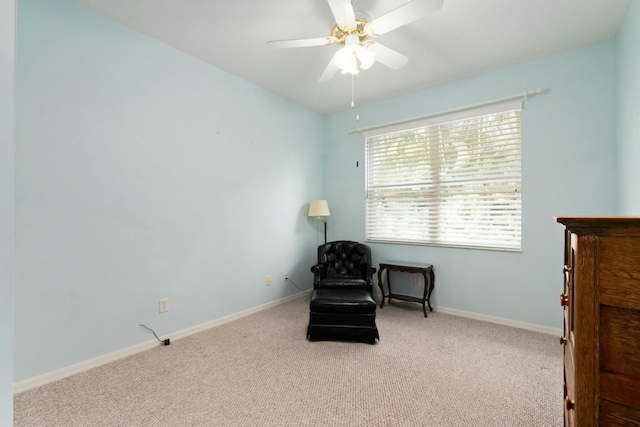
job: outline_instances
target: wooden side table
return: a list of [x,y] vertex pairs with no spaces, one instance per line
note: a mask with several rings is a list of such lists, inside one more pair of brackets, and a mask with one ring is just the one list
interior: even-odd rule
[[[390,304],[392,298],[412,302],[420,303],[423,307],[424,317],[427,317],[427,304],[430,311],[433,311],[430,302],[430,297],[434,287],[435,277],[432,265],[428,264],[406,262],[400,261],[385,261],[380,264],[378,272],[378,284],[380,288],[382,296],[382,300],[380,308],[383,308],[386,296]],[[407,295],[395,294],[392,291],[390,276],[390,271],[395,271],[409,273],[418,273],[423,275],[425,284],[422,298]],[[387,270],[387,278],[388,294],[385,295],[382,278],[384,270]]]

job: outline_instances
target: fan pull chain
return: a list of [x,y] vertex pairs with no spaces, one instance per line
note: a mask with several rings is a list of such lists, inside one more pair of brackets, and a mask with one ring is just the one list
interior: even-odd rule
[[356,75],[356,95],[355,93],[356,101],[356,122],[359,122],[360,117],[359,114],[359,103],[357,97],[359,90],[359,75],[360,74]]
[[352,81],[351,100],[351,109],[353,109],[355,105],[354,98],[354,77],[355,77],[352,73],[351,77]]
[[[356,103],[357,93],[359,85],[359,75],[357,74],[351,76],[352,80],[351,103],[351,109],[355,109],[353,108],[356,107]],[[356,122],[359,122],[359,104],[357,105],[356,114]],[[354,83],[354,78],[355,80],[355,86]]]

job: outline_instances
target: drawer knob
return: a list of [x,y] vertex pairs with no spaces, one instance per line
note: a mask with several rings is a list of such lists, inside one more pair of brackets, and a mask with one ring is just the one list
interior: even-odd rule
[[560,336],[559,339],[559,341],[561,345],[565,345],[567,342],[567,338],[562,336]]
[[569,305],[569,298],[567,294],[561,293],[560,296],[560,305],[564,307]]
[[565,399],[565,404],[567,411],[569,411],[573,410],[575,406],[575,402],[568,396]]

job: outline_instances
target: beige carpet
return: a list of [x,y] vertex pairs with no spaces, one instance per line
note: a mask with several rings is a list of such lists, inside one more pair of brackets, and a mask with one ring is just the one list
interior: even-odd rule
[[287,303],[126,359],[15,396],[15,426],[33,427],[78,426],[474,426],[562,426],[562,348],[553,336],[432,312],[425,320],[418,305],[397,304],[378,309],[378,326],[382,340],[376,345],[333,342],[306,342],[305,335],[308,313],[307,296]]

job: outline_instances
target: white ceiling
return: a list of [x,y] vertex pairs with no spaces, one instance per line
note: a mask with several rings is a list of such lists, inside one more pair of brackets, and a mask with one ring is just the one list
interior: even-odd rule
[[[333,18],[326,0],[73,0],[111,19],[189,54],[281,96],[323,114],[328,114],[348,109],[351,101],[351,76],[337,74],[329,83],[319,84],[318,80],[337,47],[323,46],[288,49],[271,49],[264,44],[270,40],[324,37],[329,36]],[[409,57],[408,65],[396,72],[378,63],[359,74],[358,103],[362,105],[513,64],[612,39],[616,36],[623,22],[632,0],[445,0],[442,9],[412,23],[380,36],[377,41]],[[352,0],[354,9],[366,12],[373,19],[404,4],[408,0]]]

